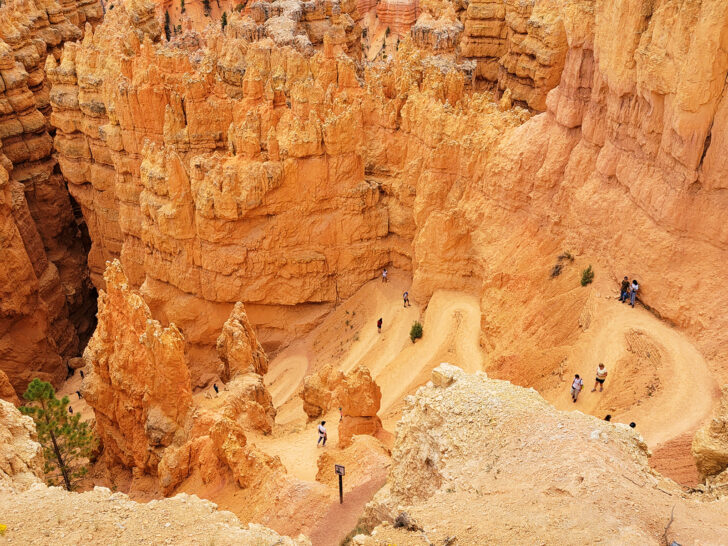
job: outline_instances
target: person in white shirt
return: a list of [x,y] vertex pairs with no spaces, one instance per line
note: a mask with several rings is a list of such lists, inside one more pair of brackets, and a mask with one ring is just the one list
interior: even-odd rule
[[579,394],[583,386],[583,381],[577,373],[574,377],[574,380],[571,387],[571,394],[573,402],[576,403]]
[[603,363],[599,363],[596,373],[596,378],[594,387],[591,392],[595,392],[598,385],[601,393],[603,390],[603,385],[608,373]]
[[382,272],[382,282],[384,283],[388,282],[388,272],[386,268],[384,268]]
[[324,424],[325,426],[325,421],[321,421],[320,425],[318,425],[318,437],[317,446],[322,443],[322,446],[325,446],[327,438],[327,434]]
[[634,309],[636,295],[639,290],[639,285],[636,279],[633,279],[630,288],[630,304]]

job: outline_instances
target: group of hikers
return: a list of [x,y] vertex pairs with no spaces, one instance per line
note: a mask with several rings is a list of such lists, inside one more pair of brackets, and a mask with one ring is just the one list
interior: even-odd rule
[[620,296],[619,300],[623,303],[630,299],[630,304],[634,309],[636,295],[639,290],[639,285],[636,279],[634,279],[630,282],[625,275],[621,283]]
[[[409,294],[407,290],[403,294],[403,308],[412,307],[409,299]],[[382,283],[388,283],[388,271],[385,267],[382,272]],[[378,333],[381,333],[382,326],[383,322],[383,318],[381,316],[377,321],[377,327]]]
[[[598,386],[601,393],[603,390],[604,383],[608,374],[608,371],[603,363],[599,363],[596,371],[596,375],[594,387],[591,392],[596,392]],[[574,403],[576,403],[579,395],[583,387],[583,381],[578,373],[576,374],[572,383],[571,390],[571,396]]]

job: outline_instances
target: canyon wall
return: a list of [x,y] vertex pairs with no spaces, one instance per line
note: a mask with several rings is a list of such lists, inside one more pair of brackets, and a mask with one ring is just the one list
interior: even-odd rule
[[59,2],[52,0],[13,0],[0,5],[0,221],[2,266],[0,276],[0,364],[18,394],[22,394],[31,378],[39,377],[57,384],[66,374],[65,358],[78,355],[80,335],[82,340],[89,336],[93,327],[94,302],[86,272],[86,250],[77,218],[56,160],[52,157],[53,129],[48,125],[50,87],[45,77],[44,64],[47,57],[58,57],[65,42],[81,38],[84,24],[99,22],[102,12],[99,0],[86,0]]
[[[224,33],[213,27],[200,34],[190,31],[166,43],[151,3],[128,2],[109,13],[100,32],[88,32],[82,44],[67,44],[60,65],[48,60],[59,163],[86,218],[93,243],[88,263],[95,283],[103,288],[101,274],[107,259],[120,258],[132,286],[139,288],[156,320],[175,323],[185,334],[193,387],[219,365],[214,344],[235,302],[241,301],[265,348],[274,350],[309,329],[322,315],[389,264],[414,274],[412,293],[425,300],[439,287],[473,291],[482,297],[482,339],[491,363],[532,361],[549,370],[564,356],[554,349],[573,341],[588,294],[560,281],[551,283],[548,273],[558,255],[567,250],[594,265],[600,278],[637,277],[642,282],[641,300],[650,310],[695,336],[718,371],[725,362],[720,264],[726,261],[725,153],[726,6],[717,1],[665,3],[581,2],[470,3],[460,50],[469,42],[468,21],[504,20],[496,67],[488,73],[511,97],[499,106],[490,95],[468,90],[469,73],[446,57],[435,57],[406,39],[393,59],[359,68],[346,55],[335,32],[324,34],[319,50],[250,33],[249,17],[233,15]],[[547,109],[533,118],[521,108],[508,109],[509,100]],[[463,55],[483,65],[484,52]],[[635,40],[619,39],[629,27]]]

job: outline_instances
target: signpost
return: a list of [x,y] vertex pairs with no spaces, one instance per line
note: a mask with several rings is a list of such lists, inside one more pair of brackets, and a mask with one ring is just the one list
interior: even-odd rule
[[339,479],[340,504],[343,504],[343,477],[345,474],[345,467],[342,465],[335,464],[335,474],[338,475]]

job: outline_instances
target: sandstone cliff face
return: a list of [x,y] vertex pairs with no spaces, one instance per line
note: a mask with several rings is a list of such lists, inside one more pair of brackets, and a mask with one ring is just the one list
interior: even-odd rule
[[315,419],[323,415],[335,407],[339,403],[338,396],[341,387],[344,381],[344,373],[338,370],[328,363],[320,369],[317,373],[305,377],[303,381],[303,385],[299,395],[303,401],[303,409],[310,420]]
[[526,104],[534,110],[545,111],[547,93],[559,83],[568,47],[561,8],[549,0],[476,0],[469,3],[465,19],[464,36],[459,47],[460,56],[477,61],[476,77],[495,84],[501,91],[510,90],[514,99]]
[[173,324],[165,328],[152,318],[149,309],[140,296],[131,289],[118,261],[111,262],[105,274],[106,290],[99,295],[98,326],[84,353],[88,372],[83,386],[84,398],[94,409],[96,417],[96,429],[104,448],[104,455],[110,464],[118,463],[153,475],[164,450],[181,434],[192,404],[190,379],[184,356],[184,338]]
[[0,6],[0,140],[2,144],[0,181],[5,235],[3,249],[8,253],[2,263],[1,291],[15,292],[23,285],[22,293],[3,299],[0,315],[0,365],[17,391],[22,393],[30,380],[36,376],[57,384],[65,374],[63,359],[78,353],[79,335],[86,337],[93,323],[85,317],[93,307],[85,265],[85,250],[64,182],[55,160],[51,157],[52,141],[45,115],[50,114],[49,88],[44,72],[46,56],[59,56],[64,42],[82,37],[81,29],[86,22],[97,23],[101,16],[101,4],[96,0],[67,1],[61,4],[53,0],[12,0]]
[[[463,75],[437,65],[424,70],[405,60],[397,70],[372,73],[371,92],[365,95],[353,63],[345,57],[333,58],[333,46],[310,57],[290,48],[276,48],[267,40],[251,43],[242,38],[220,39],[213,29],[204,38],[207,46],[193,54],[182,45],[155,44],[160,32],[152,23],[153,10],[132,3],[108,14],[101,33],[88,33],[82,45],[67,47],[60,65],[47,67],[54,85],[53,112],[59,160],[87,220],[93,245],[88,261],[94,281],[102,287],[100,275],[105,260],[119,256],[133,286],[139,287],[156,318],[182,327],[199,368],[217,366],[214,345],[234,302],[243,301],[265,345],[274,347],[307,328],[336,301],[346,298],[390,261],[408,268],[410,250],[406,242],[414,230],[411,214],[401,207],[388,180],[365,177],[365,166],[388,162],[387,155],[406,144],[399,138],[388,152],[379,137],[396,129],[403,98],[391,102],[387,96],[434,87],[406,109],[408,118],[415,117],[430,104],[456,103],[463,92]],[[465,127],[470,120],[464,113],[456,125]],[[364,139],[364,123],[371,123],[369,137]],[[452,126],[436,132],[442,139]],[[478,102],[475,111],[489,107]],[[411,194],[401,194],[411,204]],[[391,155],[398,162],[407,158]]]
[[713,478],[722,474],[726,474],[719,477],[718,481],[724,482],[728,476],[725,472],[728,468],[728,387],[724,387],[722,400],[712,419],[703,426],[695,435],[692,446],[692,450],[698,470],[702,479]]
[[[371,525],[383,519],[390,523],[378,526],[376,536],[357,538],[357,544],[378,544],[384,542],[419,544],[421,534],[391,527],[391,523],[404,510],[432,543],[440,543],[455,535],[461,543],[479,544],[492,540],[501,543],[537,540],[575,544],[607,536],[620,543],[661,544],[666,519],[674,505],[675,520],[668,530],[668,540],[720,541],[727,531],[724,517],[727,499],[708,503],[684,493],[678,485],[653,473],[647,463],[648,452],[638,433],[623,424],[614,424],[575,412],[558,412],[534,391],[487,378],[484,374],[468,375],[458,368],[445,363],[436,369],[432,383],[420,388],[415,396],[408,397],[393,450],[388,482],[366,509],[364,524]],[[710,530],[706,530],[706,520],[711,520]]]
[[0,399],[0,489],[21,490],[34,483],[40,483],[43,477],[43,456],[41,446],[36,440],[36,430],[32,418],[23,415],[10,403]]

